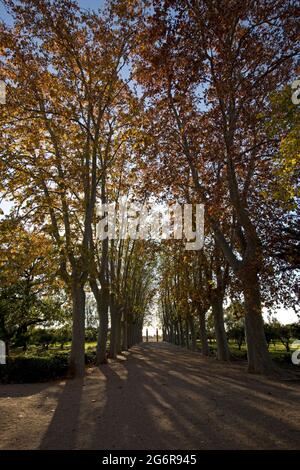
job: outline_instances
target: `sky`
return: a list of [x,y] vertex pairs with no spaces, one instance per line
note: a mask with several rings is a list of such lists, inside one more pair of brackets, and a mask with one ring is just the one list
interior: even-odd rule
[[[78,2],[81,7],[83,8],[96,10],[104,5],[105,0],[79,0]],[[0,1],[0,19],[6,22],[9,21],[9,16],[6,11],[5,7],[3,5],[1,0]]]
[[102,7],[104,3],[104,0],[80,0],[79,2],[80,6],[84,8],[88,8],[92,9],[97,10],[97,9]]
[[[295,312],[291,309],[284,309],[282,308],[277,311],[275,315],[278,320],[283,323],[290,323],[295,322],[298,320]],[[98,10],[96,9],[103,7],[105,0],[79,0],[79,4],[82,8]],[[9,14],[8,16],[5,8],[0,0],[0,19],[6,22],[10,22]],[[5,215],[8,213],[12,205],[10,202],[5,201],[0,203],[0,207],[3,211]],[[157,324],[157,320],[155,317],[152,327],[149,327],[149,334],[154,334]],[[263,315],[265,320],[267,320],[268,312],[264,311]]]

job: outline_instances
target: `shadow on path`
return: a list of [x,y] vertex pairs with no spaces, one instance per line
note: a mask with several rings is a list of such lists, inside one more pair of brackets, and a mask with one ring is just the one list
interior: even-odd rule
[[298,449],[300,439],[300,427],[299,384],[274,382],[264,378],[247,374],[243,366],[238,364],[226,365],[218,362],[164,343],[146,343],[132,348],[130,353],[97,369],[92,369],[84,380],[68,381],[58,397],[57,406],[50,424],[41,440],[40,449],[255,449]]

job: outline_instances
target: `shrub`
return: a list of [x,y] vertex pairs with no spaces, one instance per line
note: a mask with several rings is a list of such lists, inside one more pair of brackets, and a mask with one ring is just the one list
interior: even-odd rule
[[53,333],[55,338],[55,342],[60,344],[61,349],[63,350],[65,343],[70,342],[71,342],[72,338],[72,336],[71,329],[69,325],[66,325],[60,328],[56,329],[55,329]]
[[[0,382],[5,383],[29,383],[42,382],[64,377],[67,375],[68,370],[69,354],[66,352],[60,352],[55,354],[48,353],[47,355],[39,356],[17,356],[8,358],[6,365],[0,365]],[[85,355],[85,361],[87,365],[92,365],[96,364],[96,350],[88,350]]]
[[54,334],[51,330],[39,328],[32,331],[29,338],[29,343],[34,345],[41,346],[47,350],[50,344],[55,342],[55,338]]
[[96,363],[96,352],[97,351],[89,349],[91,350],[87,350],[85,354],[85,363],[88,365],[95,365]]
[[245,333],[244,326],[242,325],[233,325],[227,332],[227,338],[230,339],[231,339],[237,343],[239,350],[241,350],[241,347],[245,341]]
[[9,358],[8,357],[6,365],[0,365],[0,382],[5,383],[24,383],[41,382],[55,379],[66,376],[68,369],[68,354],[59,354],[57,355],[51,355],[43,357],[31,356],[20,356]]
[[93,327],[87,327],[85,331],[85,341],[88,342],[95,342],[97,341],[98,333],[98,329]]

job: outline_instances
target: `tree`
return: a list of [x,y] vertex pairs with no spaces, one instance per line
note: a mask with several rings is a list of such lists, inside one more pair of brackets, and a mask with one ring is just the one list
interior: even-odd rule
[[266,126],[271,137],[279,139],[279,147],[274,155],[274,166],[273,172],[275,177],[270,192],[274,202],[274,198],[282,212],[278,214],[279,221],[269,242],[269,251],[275,258],[279,260],[281,270],[290,270],[298,269],[300,265],[299,252],[299,222],[300,218],[298,201],[299,197],[299,187],[300,133],[300,108],[291,101],[291,87],[290,84],[282,89],[271,94],[270,109],[266,117]]
[[[287,82],[294,73],[294,59],[299,51],[296,36],[296,25],[293,7],[289,2],[275,0],[254,5],[251,1],[237,4],[228,1],[210,3],[203,1],[158,1],[153,2],[154,8],[138,20],[140,40],[136,49],[137,57],[136,77],[145,90],[150,103],[158,113],[160,126],[166,142],[171,132],[176,137],[179,154],[175,160],[171,155],[160,158],[162,167],[176,163],[181,175],[184,171],[181,165],[189,169],[191,177],[188,184],[206,205],[206,219],[218,244],[235,275],[241,284],[244,296],[248,362],[249,372],[272,373],[274,366],[270,358],[265,338],[262,316],[260,278],[264,265],[264,256],[259,230],[259,225],[264,207],[259,191],[263,183],[271,177],[267,156],[270,142],[259,114],[267,107],[269,91]],[[232,245],[222,227],[222,204],[227,207],[227,214],[231,216],[235,239]]]
[[226,309],[226,325],[227,335],[229,339],[236,341],[238,347],[241,351],[241,347],[245,341],[245,331],[244,318],[245,314],[243,306],[239,301],[236,300],[231,302],[231,304]]
[[112,241],[110,253],[110,278],[111,282],[110,303],[111,327],[110,346],[109,355],[114,359],[119,351],[126,350],[135,344],[142,341],[142,332],[144,319],[152,303],[155,292],[152,280],[155,267],[155,262],[153,246],[151,241],[143,240],[132,240],[126,239],[118,242]]
[[29,232],[17,219],[7,218],[0,221],[0,273],[1,284],[0,291],[0,328],[1,338],[6,342],[8,350],[11,343],[26,348],[31,328],[36,325],[48,325],[52,322],[64,322],[68,315],[68,303],[62,291],[62,284],[56,278],[57,267],[52,244],[50,238],[40,234]]
[[47,350],[48,350],[50,344],[55,342],[55,336],[52,331],[45,329],[39,328],[34,330],[33,330],[30,335],[30,342],[31,344],[40,345]]
[[[1,128],[7,139],[1,143],[1,157],[4,174],[3,188],[6,194],[12,194],[18,211],[34,225],[52,236],[59,261],[59,273],[69,292],[73,303],[72,344],[70,363],[70,374],[78,376],[84,375],[85,286],[90,274],[91,260],[93,256],[92,227],[97,196],[105,199],[107,174],[113,161],[114,154],[106,154],[112,137],[111,128],[115,120],[114,107],[116,101],[124,103],[124,81],[118,76],[126,55],[127,39],[120,36],[119,30],[113,27],[112,19],[81,10],[75,2],[66,0],[50,2],[26,1],[20,5],[16,2],[7,1],[14,19],[13,28],[1,26],[1,43],[3,47],[3,73],[9,82],[8,92],[10,107],[1,109]],[[102,274],[107,270],[107,245],[104,241],[102,248]],[[107,310],[100,309],[102,330],[105,336]],[[106,282],[103,277],[101,296],[107,291]]]

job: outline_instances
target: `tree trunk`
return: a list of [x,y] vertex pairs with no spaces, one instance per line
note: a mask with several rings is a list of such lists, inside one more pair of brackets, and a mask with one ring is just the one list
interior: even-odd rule
[[228,346],[224,323],[223,300],[223,295],[216,291],[212,293],[212,309],[214,321],[214,325],[216,338],[217,348],[217,359],[223,361],[230,361],[230,352]]
[[178,319],[175,323],[174,321],[174,343],[175,345],[179,345],[180,344],[179,337],[179,328]]
[[6,354],[7,359],[10,355],[10,341],[8,338],[5,343],[6,351],[5,350]]
[[127,351],[128,349],[128,332],[127,317],[128,316],[124,315],[123,327],[122,344],[122,350]]
[[276,368],[272,361],[269,353],[264,331],[264,327],[261,309],[260,287],[258,277],[256,273],[251,273],[250,269],[243,275],[243,287],[245,310],[245,324],[248,364],[248,371],[252,373],[267,374],[275,370]]
[[107,353],[106,353],[108,333],[108,317],[109,299],[109,295],[108,286],[104,286],[101,290],[100,301],[100,306],[98,303],[98,311],[100,323],[96,354],[97,358],[97,364],[103,364],[107,362]]
[[189,323],[191,335],[191,350],[196,352],[197,348],[196,334],[195,331],[194,318],[191,316],[189,316]]
[[132,346],[132,340],[133,334],[132,336],[133,331],[133,327],[131,315],[130,314],[127,318],[127,347],[129,350]]
[[190,349],[189,332],[189,323],[187,319],[185,321],[185,337],[186,345],[187,349]]
[[72,286],[72,300],[73,304],[72,313],[72,342],[70,358],[69,371],[70,376],[75,377],[80,377],[84,376],[85,372],[85,294],[83,285],[78,282],[74,282]]
[[111,305],[110,311],[111,321],[110,342],[109,353],[109,357],[115,359],[117,355],[117,312],[115,307]]
[[209,355],[209,349],[207,337],[206,325],[205,316],[205,312],[201,312],[199,315],[200,336],[201,344],[201,351],[202,355],[207,356]]
[[121,341],[121,314],[119,314],[117,318],[116,333],[116,348],[117,354],[120,354],[122,352]]
[[183,347],[185,346],[185,344],[183,328],[181,317],[179,317],[179,323],[180,339],[180,346]]

